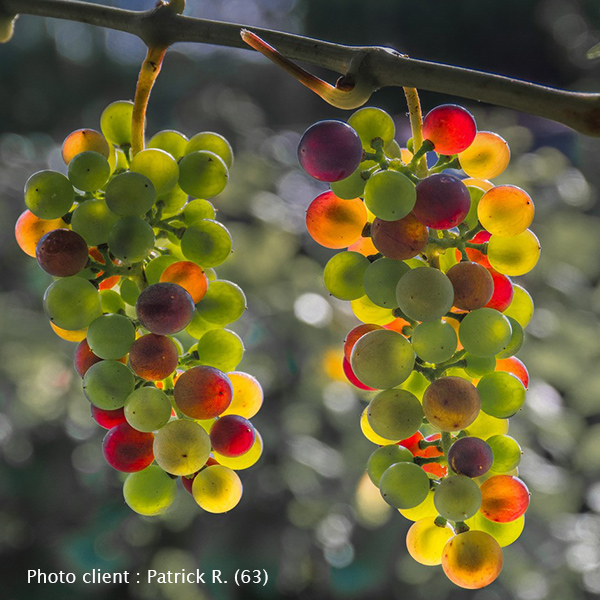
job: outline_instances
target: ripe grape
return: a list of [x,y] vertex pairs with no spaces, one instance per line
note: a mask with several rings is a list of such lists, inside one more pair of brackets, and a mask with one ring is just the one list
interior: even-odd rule
[[144,379],[151,381],[156,381],[164,379],[173,373],[177,366],[179,357],[177,348],[173,341],[165,336],[151,333],[142,336],[135,340],[129,351],[129,360],[131,368],[135,374]]
[[446,376],[433,381],[426,390],[423,397],[423,408],[425,416],[429,422],[440,430],[450,432],[464,429],[474,422],[480,410],[481,403],[478,391],[473,384],[459,377],[451,376]]
[[83,378],[88,369],[94,364],[101,361],[102,359],[94,354],[91,350],[85,337],[82,341],[80,341],[75,351],[74,358],[74,366],[78,374]]
[[309,206],[306,215],[306,224],[308,232],[315,241],[321,245],[328,248],[339,249],[348,247],[359,239],[367,221],[367,209],[360,198],[345,200],[338,198],[332,191],[326,191],[315,198]]
[[173,475],[189,475],[196,472],[205,465],[210,455],[211,448],[209,436],[199,423],[186,419],[178,419],[169,422],[157,431],[154,437],[153,451],[156,462],[165,471]]
[[151,433],[141,432],[131,427],[127,422],[117,425],[108,431],[103,440],[102,448],[104,456],[109,465],[120,471],[130,473],[145,469],[154,461],[153,448],[154,435]]
[[377,250],[390,259],[399,260],[406,260],[414,257],[423,251],[428,242],[428,229],[411,213],[402,219],[395,221],[386,221],[377,218],[373,221],[371,229],[372,242]]
[[459,262],[450,268],[445,274],[450,280],[454,289],[454,306],[460,309],[469,311],[481,308],[487,305],[492,297],[494,290],[494,282],[491,275],[486,268],[479,264],[474,262]]
[[220,414],[223,416],[231,414],[239,415],[249,419],[256,415],[263,403],[263,390],[258,380],[250,374],[238,371],[226,373],[232,386],[233,394],[231,402],[228,408]]
[[469,477],[477,477],[486,473],[491,468],[494,457],[492,449],[488,443],[481,439],[476,437],[465,437],[455,441],[450,448],[448,452],[448,463],[454,472]]
[[523,385],[527,389],[529,386],[529,374],[527,369],[523,362],[516,357],[512,356],[513,357],[503,358],[497,361],[495,370],[500,371],[505,371],[511,373],[520,379]]
[[460,106],[452,104],[438,106],[428,112],[423,121],[423,137],[433,142],[435,151],[443,155],[452,155],[466,150],[474,140],[477,130],[474,118],[467,110]]
[[505,311],[508,307],[513,299],[514,291],[513,285],[511,281],[507,276],[500,273],[491,268],[487,268],[492,278],[494,286],[494,290],[491,298],[485,306],[488,308],[492,308],[501,312]]
[[[255,440],[251,448],[245,453],[239,456],[234,457],[230,457],[222,455],[217,452],[213,452],[216,462],[213,464],[218,464],[236,471],[246,469],[256,464],[262,454],[263,448],[263,442],[259,432],[255,430]],[[206,464],[210,466],[210,461]]]
[[494,522],[505,523],[513,521],[517,519],[526,512],[529,505],[529,492],[527,486],[518,478],[513,476],[501,474],[502,475],[495,475],[484,482],[481,486],[482,501],[480,510],[483,516]]
[[250,421],[238,415],[231,414],[222,416],[215,421],[210,430],[210,438],[213,449],[221,455],[229,457],[235,457],[240,456],[248,452],[253,445],[255,440],[255,431]]
[[38,242],[35,254],[38,263],[42,269],[51,275],[58,277],[67,277],[78,274],[86,265],[88,261],[88,247],[84,239],[76,232],[66,229],[55,229],[45,234]]
[[65,228],[67,225],[61,218],[49,220],[41,219],[28,210],[25,210],[19,217],[15,225],[15,236],[17,243],[23,252],[30,256],[35,257],[37,245],[43,236],[52,231],[61,228]]
[[160,335],[172,334],[183,330],[190,322],[194,312],[194,303],[188,292],[179,285],[172,283],[157,283],[147,287],[140,295],[136,303],[136,312],[142,326],[151,332]]
[[108,410],[102,409],[90,404],[92,417],[96,422],[99,425],[105,429],[109,430],[118,425],[126,421],[123,407],[112,410]]
[[125,501],[132,510],[144,516],[155,516],[163,513],[171,506],[175,499],[177,489],[176,482],[157,465],[150,465],[144,470],[128,475],[123,487],[123,493]]
[[186,415],[194,419],[209,419],[219,416],[227,409],[231,402],[233,393],[233,388],[226,374],[213,367],[205,366],[198,366],[190,369],[182,374],[176,382],[174,390],[174,400],[180,410]]
[[502,550],[494,538],[490,535],[482,531],[474,531],[470,530],[459,534],[450,539],[443,550],[442,559],[442,566],[445,574],[451,581],[460,587],[468,589],[477,589],[487,586],[497,578],[502,568],[503,561]]
[[534,206],[531,197],[519,187],[510,185],[503,185],[492,188],[485,193],[478,204],[477,213],[479,220],[485,229],[493,235],[504,237],[517,235],[525,231],[533,221],[534,213]]
[[190,295],[195,305],[205,296],[208,286],[208,279],[203,269],[194,263],[189,261],[178,261],[166,267],[160,276],[159,281],[161,282],[176,283],[185,289]]
[[538,262],[540,253],[540,244],[538,239],[533,232],[528,229],[518,235],[507,237],[501,237],[496,235],[492,235],[488,243],[488,259],[492,267],[499,272],[505,275],[514,276],[524,275],[532,270]]
[[64,161],[67,166],[75,156],[86,151],[94,151],[101,154],[108,160],[111,155],[111,149],[108,143],[102,134],[92,129],[79,129],[68,135],[63,142],[61,154]]
[[413,212],[414,216],[425,225],[434,229],[449,229],[458,225],[463,222],[470,209],[471,199],[468,189],[458,178],[447,174],[434,174],[418,182],[416,189],[416,201]]
[[327,120],[316,123],[307,129],[300,140],[298,148],[298,157],[300,164],[307,174],[321,181],[332,182],[342,180],[351,175],[358,167],[363,155],[361,141],[355,130],[349,125],[341,121],[333,120]]

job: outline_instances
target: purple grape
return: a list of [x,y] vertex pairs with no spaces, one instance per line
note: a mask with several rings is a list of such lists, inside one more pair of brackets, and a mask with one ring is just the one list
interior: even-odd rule
[[453,228],[463,222],[471,207],[471,201],[468,189],[459,179],[451,175],[442,173],[432,175],[419,182],[416,187],[417,197],[413,213],[420,222],[429,227],[440,230]]
[[151,285],[140,294],[136,304],[137,315],[141,325],[152,333],[159,335],[169,335],[183,330],[190,322],[194,314],[195,306],[192,298],[186,290],[177,284],[164,282]]
[[470,477],[476,477],[484,474],[491,468],[493,461],[493,453],[491,448],[484,440],[474,437],[466,437],[456,440],[448,451],[448,463],[454,472],[460,474]]
[[344,179],[352,174],[360,164],[363,154],[362,144],[359,136],[351,126],[341,121],[333,120],[325,120],[315,124],[306,130],[300,141],[298,149],[298,156],[300,164],[307,174],[321,181],[332,182]]
[[88,245],[80,235],[73,231],[65,229],[56,229],[44,235],[37,244],[36,251],[36,258],[41,268],[51,275],[58,277],[66,277],[76,275],[86,266],[88,259]]

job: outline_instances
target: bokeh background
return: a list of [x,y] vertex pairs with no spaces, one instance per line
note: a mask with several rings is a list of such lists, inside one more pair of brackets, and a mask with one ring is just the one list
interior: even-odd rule
[[[494,600],[582,599],[600,596],[600,168],[600,142],[543,119],[466,101],[482,128],[499,132],[512,148],[511,166],[498,180],[527,188],[537,205],[535,228],[543,245],[542,261],[523,281],[535,299],[536,312],[520,355],[530,369],[532,383],[525,408],[511,421],[511,432],[526,449],[520,472],[533,494],[524,533],[505,553],[505,568],[497,581],[485,590],[469,592],[453,587],[437,568],[420,567],[406,553],[404,539],[409,523],[382,504],[364,482],[365,461],[374,447],[361,435],[357,420],[367,398],[340,379],[339,354],[345,334],[356,323],[346,304],[330,299],[319,276],[330,252],[317,248],[304,231],[304,210],[322,187],[300,172],[294,155],[299,136],[314,120],[349,116],[328,106],[261,57],[245,51],[185,44],[171,48],[150,102],[148,133],[171,127],[190,135],[203,130],[219,131],[230,139],[237,154],[227,191],[214,202],[234,237],[235,253],[218,274],[239,283],[247,293],[249,310],[232,328],[242,335],[247,350],[240,368],[258,376],[266,392],[264,407],[255,420],[267,447],[259,464],[243,473],[244,495],[241,505],[228,515],[200,514],[191,497],[181,491],[175,507],[161,518],[140,518],[122,502],[120,475],[103,463],[101,442],[104,431],[94,424],[72,364],[73,345],[54,336],[41,310],[41,298],[50,278],[19,250],[13,238],[14,221],[23,209],[22,188],[29,175],[42,168],[62,169],[58,147],[68,132],[81,127],[99,128],[99,114],[111,100],[132,98],[144,46],[134,37],[77,24],[22,16],[11,44],[0,47],[0,593],[9,600],[89,598],[159,600],[306,598],[416,598]],[[578,90],[599,90],[600,62],[587,60],[586,51],[600,40],[600,8],[594,0],[506,0],[501,3],[424,1],[388,0],[372,3],[356,0],[189,0],[185,14],[282,29],[344,43],[389,45],[416,57],[482,69]],[[38,568],[46,572],[135,571],[267,569],[270,581],[265,587],[224,585],[26,585],[26,570]],[[375,93],[371,103],[394,114],[401,145],[410,136],[400,89]],[[149,0],[108,0],[104,3],[142,10],[151,7]],[[422,93],[424,109],[460,98]]]

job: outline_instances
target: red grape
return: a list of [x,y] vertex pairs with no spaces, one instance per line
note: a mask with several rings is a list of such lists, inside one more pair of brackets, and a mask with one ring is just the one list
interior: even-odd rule
[[460,106],[452,104],[438,106],[433,109],[425,116],[423,124],[423,137],[433,142],[436,153],[444,155],[450,155],[459,153],[468,148],[474,140],[477,130],[474,118],[467,110]]
[[124,472],[134,472],[143,470],[153,462],[154,458],[153,450],[154,434],[138,431],[130,426],[126,421],[110,429],[104,438],[102,447],[105,459],[114,469]]
[[122,423],[126,422],[126,419],[123,407],[113,410],[107,410],[101,409],[91,404],[91,411],[93,419],[102,427],[106,429],[110,429]]
[[210,430],[210,438],[213,449],[218,453],[227,457],[236,457],[244,454],[253,446],[255,439],[255,431],[250,421],[238,415],[225,415],[215,421]]
[[198,366],[190,369],[182,374],[177,380],[174,390],[174,400],[181,411],[186,415],[194,419],[204,420],[216,417],[223,413],[228,407],[231,402],[233,390],[230,380],[221,370],[208,366]]

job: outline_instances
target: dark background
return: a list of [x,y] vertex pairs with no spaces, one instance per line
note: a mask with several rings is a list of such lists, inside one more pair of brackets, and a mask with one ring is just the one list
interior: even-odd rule
[[[104,464],[100,448],[103,431],[94,425],[71,363],[74,346],[53,335],[41,310],[41,297],[50,279],[15,245],[12,228],[22,209],[22,186],[32,172],[46,167],[62,169],[59,147],[66,134],[80,127],[99,128],[99,114],[111,100],[132,98],[144,45],[130,36],[65,22],[22,16],[12,42],[0,48],[0,530],[0,596],[9,600],[90,598],[168,600],[291,598],[415,598],[497,600],[582,599],[600,594],[600,299],[599,142],[544,120],[488,106],[464,103],[477,117],[479,128],[500,132],[512,146],[511,167],[496,182],[511,182],[530,191],[537,208],[535,227],[544,248],[539,266],[522,281],[534,297],[537,310],[521,355],[533,379],[525,408],[511,422],[511,432],[526,449],[520,473],[533,493],[525,533],[506,551],[504,572],[489,588],[471,593],[452,586],[437,568],[420,567],[406,553],[404,539],[409,523],[382,504],[361,481],[372,446],[361,434],[357,423],[365,398],[339,379],[338,355],[346,332],[356,324],[345,303],[330,300],[319,276],[329,255],[304,234],[303,212],[321,187],[298,170],[294,152],[301,132],[316,119],[349,116],[327,105],[262,58],[245,51],[186,44],[170,49],[149,105],[148,134],[171,127],[190,135],[208,129],[228,136],[237,155],[229,187],[215,202],[234,239],[235,253],[218,274],[243,286],[250,309],[232,328],[242,335],[247,351],[240,368],[258,376],[266,392],[265,405],[254,421],[265,439],[265,453],[256,467],[242,473],[244,500],[230,515],[201,514],[191,498],[181,490],[175,507],[162,517],[151,519],[135,516],[121,500],[122,476]],[[599,90],[600,62],[586,60],[586,51],[600,40],[600,8],[591,0],[424,1],[382,0],[374,4],[352,0],[213,0],[207,3],[188,1],[186,14],[287,30],[342,43],[388,45],[419,58],[496,72],[545,84],[580,90]],[[81,574],[96,568],[110,573],[196,570],[267,569],[270,582],[264,587],[169,585],[27,585],[27,569]],[[377,92],[370,102],[394,115],[401,145],[410,137],[401,90],[393,89]],[[446,101],[461,101],[423,92],[424,110]],[[150,1],[110,2],[132,9],[149,9]],[[310,325],[303,316],[311,301],[316,321]]]

